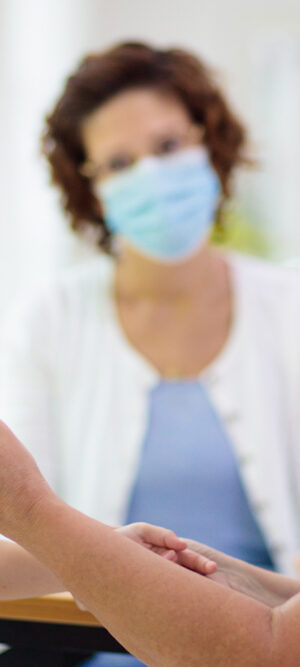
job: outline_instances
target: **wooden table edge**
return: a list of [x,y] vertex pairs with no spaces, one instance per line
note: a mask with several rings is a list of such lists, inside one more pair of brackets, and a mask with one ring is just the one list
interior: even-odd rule
[[0,619],[9,619],[63,624],[85,626],[96,626],[101,627],[96,619],[90,612],[79,609],[71,594],[67,593],[60,593],[60,594],[41,596],[41,597],[4,601],[0,601]]

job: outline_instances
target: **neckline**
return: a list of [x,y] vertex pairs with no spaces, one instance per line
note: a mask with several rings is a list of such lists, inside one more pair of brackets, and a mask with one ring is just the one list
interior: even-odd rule
[[231,359],[239,333],[241,327],[242,313],[242,301],[240,292],[239,263],[235,253],[228,251],[223,254],[229,267],[230,275],[232,302],[232,320],[229,332],[224,343],[219,351],[212,361],[204,367],[196,374],[192,376],[181,376],[173,377],[163,375],[148,358],[136,349],[128,337],[120,319],[115,298],[115,268],[113,263],[112,265],[109,279],[108,290],[110,313],[113,334],[119,345],[123,350],[128,359],[135,368],[137,372],[143,376],[148,385],[154,384],[158,381],[173,382],[211,381],[224,372],[224,371]]

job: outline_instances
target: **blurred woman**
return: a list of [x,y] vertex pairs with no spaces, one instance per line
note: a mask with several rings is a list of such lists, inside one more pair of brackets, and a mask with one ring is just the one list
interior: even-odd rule
[[[297,273],[228,252],[216,251],[209,242],[210,234],[221,215],[225,200],[230,196],[234,168],[247,163],[245,131],[229,107],[207,67],[195,57],[178,49],[160,50],[147,45],[128,43],[86,58],[68,80],[65,89],[47,123],[43,146],[71,225],[78,233],[92,233],[102,255],[84,267],[70,269],[52,286],[12,315],[3,342],[1,416],[29,447],[50,484],[69,504],[108,524],[143,521],[167,527],[255,565],[291,573],[299,542],[299,422],[297,415],[300,362],[300,287]],[[113,658],[102,657],[95,664],[114,665]],[[117,657],[120,665],[134,658]]]

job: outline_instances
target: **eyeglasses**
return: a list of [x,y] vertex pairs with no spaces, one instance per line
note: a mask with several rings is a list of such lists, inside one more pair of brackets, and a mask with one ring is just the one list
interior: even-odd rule
[[[137,157],[121,151],[114,155],[102,164],[97,165],[91,161],[88,160],[81,165],[80,170],[81,174],[95,184],[100,182],[113,175],[118,174],[132,166],[143,156]],[[204,127],[193,124],[184,132],[179,133],[171,132],[155,141],[153,148],[147,155],[151,155],[162,156],[174,153],[190,146],[200,143],[203,138],[204,132]]]

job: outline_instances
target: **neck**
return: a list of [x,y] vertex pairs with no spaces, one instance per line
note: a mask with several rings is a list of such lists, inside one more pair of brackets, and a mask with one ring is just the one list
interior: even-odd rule
[[186,298],[201,297],[215,283],[216,267],[220,265],[220,256],[208,245],[203,246],[194,254],[186,260],[175,264],[166,264],[152,260],[138,253],[130,246],[125,244],[117,261],[116,272],[116,292],[120,298],[132,299],[145,298],[155,301],[159,301]]

